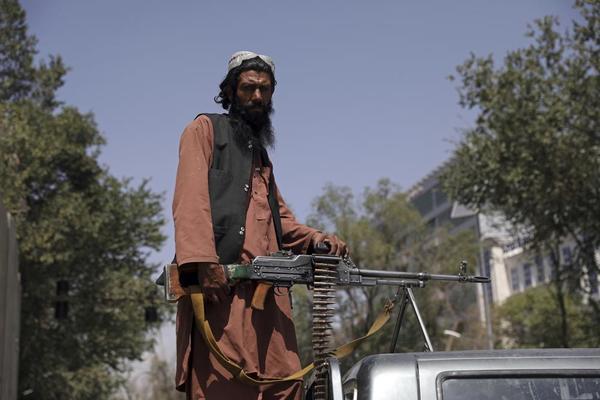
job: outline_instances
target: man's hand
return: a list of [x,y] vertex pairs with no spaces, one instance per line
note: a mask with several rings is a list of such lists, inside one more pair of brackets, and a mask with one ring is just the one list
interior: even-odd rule
[[228,296],[230,289],[223,268],[219,264],[207,263],[198,263],[197,271],[198,281],[202,291],[207,300],[214,303],[224,301]]
[[339,256],[345,256],[349,254],[347,247],[345,242],[340,239],[336,236],[320,232],[317,232],[311,239],[310,248],[314,249],[318,243],[324,243],[328,246],[329,250],[329,254]]

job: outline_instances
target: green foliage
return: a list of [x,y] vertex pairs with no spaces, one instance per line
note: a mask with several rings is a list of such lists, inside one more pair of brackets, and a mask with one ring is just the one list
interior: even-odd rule
[[[475,127],[467,132],[457,149],[452,163],[441,178],[449,195],[464,204],[476,208],[501,212],[513,226],[526,231],[533,249],[550,255],[554,272],[553,280],[561,317],[562,346],[570,347],[568,320],[564,297],[574,290],[586,289],[580,284],[593,271],[600,272],[593,253],[600,245],[600,123],[600,37],[598,31],[600,23],[600,2],[592,0],[578,0],[575,4],[581,14],[582,23],[574,22],[571,28],[560,34],[557,18],[546,17],[536,21],[527,34],[533,41],[527,48],[510,51],[497,68],[491,56],[483,58],[472,55],[457,69],[461,84],[459,88],[460,105],[479,110]],[[574,262],[569,265],[562,265],[559,250],[560,242],[571,240],[576,243]]]
[[447,190],[452,197],[468,205],[500,210],[513,224],[530,227],[533,241],[544,244],[549,240],[571,236],[578,240],[585,235],[587,243],[580,242],[580,249],[600,244],[600,167],[600,82],[599,69],[600,39],[598,32],[600,5],[597,1],[577,1],[586,23],[573,25],[572,29],[561,35],[557,31],[558,21],[550,16],[536,21],[536,28],[527,33],[534,41],[529,47],[512,51],[507,54],[501,67],[495,68],[492,57],[480,58],[473,55],[457,69],[462,84],[459,90],[461,106],[480,109],[475,128],[467,132],[455,155],[454,161],[443,178]]
[[36,39],[28,34],[25,18],[25,12],[21,7],[17,1],[3,0],[0,6],[0,90],[0,101],[4,102],[10,100],[14,100],[26,97],[30,91],[33,83],[31,78],[35,73],[33,66],[33,58],[35,54],[35,49]]
[[[411,206],[405,194],[387,179],[382,179],[374,188],[367,188],[358,200],[349,188],[330,185],[326,186],[322,195],[315,199],[313,205],[314,211],[309,218],[309,224],[335,233],[348,243],[353,261],[358,265],[367,268],[412,271],[425,271],[433,273],[458,273],[458,262],[466,258],[471,265],[475,265],[476,243],[472,233],[465,232],[450,236],[445,228],[429,234],[417,210]],[[476,294],[474,285],[441,284],[431,283],[427,288],[416,290],[417,300],[435,348],[445,348],[447,339],[443,334],[444,329],[461,330],[465,337],[455,347],[480,347],[481,332],[474,307]],[[395,294],[395,289],[390,287],[356,288],[345,288],[338,290],[337,326],[335,334],[338,345],[365,334],[367,329],[382,310],[386,300]],[[302,291],[302,300],[295,302],[299,342],[304,361],[310,360],[310,330],[308,295]],[[345,361],[348,366],[368,354],[389,352],[394,323],[390,322],[382,331],[362,345],[359,350]],[[419,351],[423,349],[421,335],[411,309],[409,309],[401,333],[397,351]]]
[[[557,310],[559,306],[556,295],[551,288],[544,286],[529,289],[524,292],[510,297],[500,306],[495,309],[495,331],[501,340],[497,343],[497,347],[508,348],[526,348],[539,347],[554,348],[562,346],[561,326],[562,322]],[[574,321],[569,326],[570,343],[576,347],[598,347],[600,343],[600,335],[598,331],[592,307],[583,303],[579,297],[574,296],[566,298],[566,309],[569,320]]]
[[173,389],[173,378],[175,375],[175,360],[169,362],[160,358],[155,355],[152,359],[149,375],[150,391],[151,394],[148,396],[140,397],[140,399],[155,400],[170,400],[183,399],[186,397],[185,393],[179,392]]
[[60,56],[51,56],[48,63],[43,62],[36,68],[32,62],[36,53],[35,46],[38,40],[33,36],[28,34],[27,29],[25,12],[21,7],[17,0],[1,0],[0,5],[0,102],[12,102],[24,99],[32,100],[44,108],[51,109],[59,104],[55,99],[55,91],[62,85],[66,69]]
[[302,366],[305,366],[313,361],[312,346],[312,339],[311,332],[312,326],[310,317],[312,312],[311,294],[306,287],[295,285],[292,289],[292,294],[293,306],[292,310],[298,344],[299,353]]
[[154,354],[150,361],[150,368],[148,371],[140,372],[134,377],[130,377],[127,384],[123,388],[123,393],[114,399],[141,400],[169,400],[186,399],[185,393],[174,390],[173,378],[175,375],[175,360],[166,360]]
[[[161,214],[161,196],[150,191],[145,182],[133,187],[130,181],[114,179],[98,162],[99,147],[104,143],[91,114],[82,114],[73,107],[58,108],[54,97],[66,70],[57,56],[37,67],[33,65],[35,38],[27,35],[24,12],[16,1],[1,1],[0,6],[0,156],[0,193],[7,208],[16,219],[22,282],[22,305],[19,374],[20,394],[25,398],[48,399],[106,399],[123,380],[119,373],[127,368],[127,360],[136,359],[153,344],[147,333],[151,327],[144,320],[146,306],[157,305],[161,316],[167,313],[149,276],[154,268],[147,260],[149,249],[158,249],[164,239],[160,231],[163,221]],[[69,288],[65,298],[69,306],[67,319],[55,319],[58,281],[68,281]]]

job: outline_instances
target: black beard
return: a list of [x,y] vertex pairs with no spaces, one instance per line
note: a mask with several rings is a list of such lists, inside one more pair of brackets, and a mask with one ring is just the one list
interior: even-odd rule
[[250,141],[255,146],[262,148],[269,148],[273,147],[275,140],[274,130],[271,121],[271,116],[274,111],[272,103],[265,105],[250,103],[241,106],[237,97],[235,97],[232,103],[229,112],[234,126],[237,142],[245,148]]

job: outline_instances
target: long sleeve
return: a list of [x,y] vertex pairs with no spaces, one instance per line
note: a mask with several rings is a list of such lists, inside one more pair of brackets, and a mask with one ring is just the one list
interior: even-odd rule
[[179,265],[196,262],[218,263],[218,257],[216,253],[211,213],[210,199],[208,185],[208,173],[212,160],[212,153],[214,136],[212,124],[207,117],[201,116],[188,125],[181,136],[179,150],[179,162],[177,170],[175,190],[173,204],[173,215],[175,226],[176,257]]

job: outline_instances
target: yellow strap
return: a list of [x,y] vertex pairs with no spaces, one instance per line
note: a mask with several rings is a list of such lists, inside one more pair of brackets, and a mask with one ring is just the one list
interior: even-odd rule
[[389,320],[391,316],[391,313],[395,304],[392,300],[388,300],[384,307],[382,311],[377,317],[365,335],[345,344],[338,347],[334,352],[335,356],[339,359],[343,358],[350,354],[361,344],[368,338],[380,330]]
[[[221,350],[213,334],[209,324],[205,317],[204,300],[202,293],[191,293],[191,298],[196,324],[209,348],[210,352],[215,356],[221,365],[235,377],[248,384],[255,385],[265,385],[289,381],[300,380],[314,368],[314,362],[308,365],[302,369],[284,378],[254,378],[250,376],[236,363],[228,358]],[[394,303],[389,301],[385,306],[383,311],[377,317],[367,334],[337,348],[334,352],[335,356],[340,359],[350,354],[366,339],[381,329],[390,318]]]

